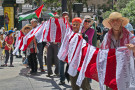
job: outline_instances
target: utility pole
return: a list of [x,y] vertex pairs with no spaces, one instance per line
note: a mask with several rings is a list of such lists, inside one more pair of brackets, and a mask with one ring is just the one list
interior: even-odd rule
[[42,4],[42,0],[39,0],[39,6],[43,5]]
[[112,0],[112,11],[114,9],[113,4],[114,6],[114,0]]
[[67,11],[67,0],[62,0],[62,12]]

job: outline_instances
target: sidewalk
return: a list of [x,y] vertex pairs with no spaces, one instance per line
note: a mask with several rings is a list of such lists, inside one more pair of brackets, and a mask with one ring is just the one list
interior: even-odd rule
[[[62,86],[63,85],[58,85],[59,81],[59,77],[54,76],[50,77],[46,77],[47,73],[48,72],[42,73],[39,71],[38,71],[37,75],[32,75],[28,74],[29,70],[27,67],[26,69],[24,65],[23,67],[21,60],[22,62],[22,59],[15,58],[14,61],[14,66],[16,67],[0,67],[0,90],[71,90],[70,82],[69,84],[66,80],[66,84]],[[91,85],[94,90],[99,90],[99,84],[93,80]],[[48,67],[44,66],[45,70],[47,70],[47,68]],[[54,70],[54,67],[53,68]]]

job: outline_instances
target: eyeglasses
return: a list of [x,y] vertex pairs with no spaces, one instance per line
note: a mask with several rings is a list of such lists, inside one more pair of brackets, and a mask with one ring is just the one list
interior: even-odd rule
[[92,21],[88,20],[86,20],[84,21],[90,23]]

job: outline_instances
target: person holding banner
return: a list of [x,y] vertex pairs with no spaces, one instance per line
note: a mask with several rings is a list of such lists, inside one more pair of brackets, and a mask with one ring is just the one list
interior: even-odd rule
[[[74,18],[72,21],[72,26],[73,32],[78,33],[79,33],[80,23],[81,25],[82,21],[81,18]],[[77,77],[78,79],[79,71],[75,77],[71,76],[70,77],[72,90],[79,90],[80,88],[80,87],[76,85]],[[89,83],[89,79],[87,78],[85,78],[82,83],[81,88],[84,90],[91,90],[91,87]],[[83,37],[87,42],[88,38],[85,34]],[[86,23],[87,23],[87,22],[86,21]],[[85,36],[86,36],[86,37],[85,38]]]
[[[27,58],[28,60],[28,64],[31,69],[30,74],[35,75],[37,72],[37,56],[36,58],[37,52],[37,45],[36,40],[37,39],[33,38],[28,47],[26,51]],[[32,26],[30,25],[25,25],[22,30],[23,33],[26,34],[32,29]]]
[[[44,68],[43,67],[43,46],[42,42],[39,42],[36,38],[37,44],[37,50],[38,48],[37,56],[40,66],[40,70],[41,72],[45,72]],[[31,22],[32,27],[35,28],[38,26],[38,21],[36,19],[32,19]]]
[[[60,80],[59,85],[64,85],[65,83],[65,79],[64,68],[65,62],[64,62],[60,60],[59,61],[59,68],[60,76]],[[64,19],[65,18],[69,24],[69,18],[68,14],[70,14],[66,11],[65,10],[62,14],[62,18]],[[61,45],[60,46],[61,42],[59,45],[59,49]]]
[[[134,46],[135,42],[134,37],[132,33],[128,31],[125,27],[129,22],[129,19],[125,17],[122,16],[121,13],[116,12],[112,12],[107,19],[103,20],[103,25],[108,28],[110,29],[106,35],[105,36],[101,45],[101,49],[107,49],[111,48],[112,49],[116,49],[117,47],[126,46],[127,46],[128,49],[132,50],[135,55],[135,44]],[[107,90],[112,90],[111,88],[107,87]]]

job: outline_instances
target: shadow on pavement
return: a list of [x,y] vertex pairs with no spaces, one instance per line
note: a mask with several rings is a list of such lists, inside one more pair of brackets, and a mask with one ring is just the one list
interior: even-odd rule
[[[58,85],[54,79],[54,78],[58,78],[59,77],[51,76],[50,78],[42,77],[44,78],[38,76],[42,76],[40,75],[44,74],[46,73],[39,72],[35,75],[31,75],[27,73],[31,70],[28,68],[22,68],[20,71],[19,75],[31,78],[36,79],[34,80],[45,82],[53,84],[49,86],[43,86],[46,87],[52,87],[50,88],[55,89],[62,90],[59,85]],[[65,85],[62,86],[65,87],[64,90],[66,90],[66,88],[70,88],[72,87],[70,86],[65,84]],[[54,88],[52,88],[53,85]]]
[[0,69],[3,69],[1,66]]

